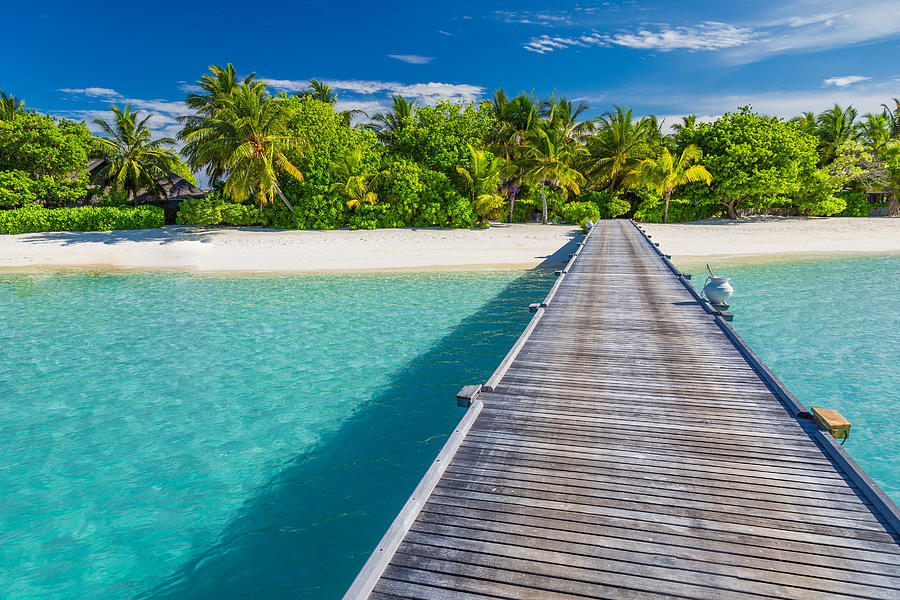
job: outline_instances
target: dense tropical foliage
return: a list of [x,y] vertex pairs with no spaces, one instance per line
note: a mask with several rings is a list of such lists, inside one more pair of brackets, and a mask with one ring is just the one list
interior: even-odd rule
[[[723,215],[734,219],[747,214],[866,215],[875,207],[898,214],[896,189],[900,188],[900,99],[883,104],[881,111],[860,116],[854,107],[834,106],[820,114],[806,113],[788,121],[755,113],[749,105],[705,123],[688,114],[667,133],[665,124],[654,116],[638,117],[628,107],[616,106],[593,119],[586,104],[554,96],[545,100],[524,94],[513,97],[498,89],[490,101],[420,104],[409,98],[394,96],[389,110],[369,116],[357,110],[343,110],[336,92],[325,82],[311,80],[307,88],[294,94],[273,91],[253,74],[240,78],[231,64],[213,68],[197,82],[199,90],[185,98],[191,113],[181,118],[181,162],[172,139],[151,139],[147,114],[114,107],[111,121],[99,120],[99,138],[79,124],[28,111],[20,98],[0,93],[0,205],[11,208],[36,203],[48,208],[94,202],[103,195],[161,193],[160,182],[174,175],[191,177],[189,170],[206,173],[211,189],[204,198],[183,201],[178,221],[190,225],[259,225],[282,228],[473,227],[499,220],[579,223],[591,219],[625,216],[651,221],[683,221]],[[106,158],[104,168],[90,177],[86,164],[92,158]]]

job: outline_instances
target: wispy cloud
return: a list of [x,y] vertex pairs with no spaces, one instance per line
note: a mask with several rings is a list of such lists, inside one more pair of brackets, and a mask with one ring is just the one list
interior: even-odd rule
[[538,12],[532,11],[519,11],[497,10],[494,15],[505,22],[510,23],[529,24],[547,26],[573,25],[572,17],[569,13],[564,11],[555,14],[545,11]]
[[530,13],[495,12],[497,16],[509,22],[541,25],[554,29],[530,38],[522,45],[527,51],[544,54],[569,48],[608,47],[617,46],[650,51],[720,51],[726,61],[737,64],[758,61],[778,54],[810,52],[875,42],[900,37],[900,3],[895,0],[858,0],[849,8],[845,0],[792,0],[754,22],[730,23],[711,21],[699,23],[647,23],[633,29],[611,30],[596,29],[574,33],[572,29],[581,20],[570,17],[568,13],[548,14],[542,22]]
[[856,0],[851,7],[845,0],[803,0],[786,3],[771,19],[752,25],[759,35],[754,43],[729,53],[728,58],[737,63],[757,61],[778,54],[812,52],[876,42],[900,36],[900,4],[894,0]]
[[[397,82],[369,80],[324,80],[333,90],[345,92],[349,94],[367,96],[376,95],[400,95],[417,100],[422,103],[432,104],[442,99],[457,101],[462,100],[476,100],[485,93],[484,87],[467,84],[455,84],[435,82],[405,84]],[[292,80],[263,78],[273,89],[296,92],[305,89],[308,85],[308,80]]]
[[58,116],[76,120],[83,120],[92,132],[99,132],[100,128],[93,121],[98,118],[109,120],[112,114],[107,105],[114,103],[121,106],[130,104],[135,110],[150,114],[147,124],[155,138],[166,137],[174,138],[181,127],[176,118],[190,112],[185,102],[154,99],[130,98],[110,88],[66,88],[59,91],[71,94],[82,95],[87,100],[99,104],[106,104],[107,108],[93,108],[61,112]]
[[86,88],[61,88],[59,91],[72,94],[82,94],[91,97],[117,97],[121,96],[117,91],[109,88],[95,87],[88,87]]
[[823,84],[827,86],[833,86],[841,88],[845,88],[855,83],[871,80],[871,77],[855,75],[849,76],[841,76],[828,78],[823,81]]
[[435,57],[431,57],[412,54],[388,54],[387,57],[409,64],[422,65],[427,64],[433,61]]
[[693,50],[717,50],[750,44],[755,35],[750,29],[719,22],[710,21],[693,26],[675,27],[663,25],[654,30],[649,28],[630,33],[619,33],[602,37],[608,44],[640,49],[670,51],[678,49]]
[[680,49],[694,51],[705,51],[736,47],[750,43],[755,35],[749,28],[736,26],[724,23],[711,21],[692,26],[682,26],[676,27],[664,24],[632,31],[622,31],[610,34],[606,34],[595,31],[569,37],[545,35],[532,38],[522,46],[527,50],[541,54],[575,46],[586,47],[604,47],[617,46],[666,52]]

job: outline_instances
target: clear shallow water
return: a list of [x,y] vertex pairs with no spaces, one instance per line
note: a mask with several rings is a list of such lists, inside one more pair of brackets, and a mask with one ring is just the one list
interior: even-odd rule
[[[328,277],[207,277],[156,274],[0,275],[0,596],[21,599],[62,597],[143,599],[339,598],[462,414],[453,397],[461,385],[485,380],[530,318],[525,306],[541,298],[554,280],[551,272],[522,273],[412,274]],[[894,498],[900,500],[900,425],[894,415],[900,406],[900,374],[896,355],[900,340],[900,257],[716,267],[735,279],[734,326],[804,403],[839,408],[855,425],[847,448]]]
[[[719,265],[714,268],[717,275],[731,277],[735,290],[730,311],[734,313],[733,327],[804,405],[838,409],[852,424],[851,435],[844,447],[892,498],[900,504],[900,331],[900,255],[852,259],[767,262],[741,265]],[[685,270],[695,273],[692,283],[701,290],[705,281],[703,266],[685,266]]]
[[182,274],[72,274],[0,275],[0,589],[4,597],[23,599],[56,597],[169,599],[182,598],[335,598],[341,595],[463,413],[455,406],[455,393],[462,385],[486,380],[530,317],[526,305],[541,298],[553,282],[552,271],[526,272],[267,277],[205,277]]

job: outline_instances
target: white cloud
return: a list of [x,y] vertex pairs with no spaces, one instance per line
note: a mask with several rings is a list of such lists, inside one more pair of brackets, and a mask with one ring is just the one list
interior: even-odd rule
[[845,88],[855,83],[871,80],[871,77],[854,75],[850,76],[841,76],[828,78],[823,81],[823,84],[827,86],[833,86],[841,88]]
[[750,29],[719,22],[706,22],[695,26],[685,27],[675,27],[664,25],[655,30],[644,29],[631,33],[618,33],[602,38],[609,44],[641,49],[668,51],[679,49],[694,50],[717,50],[746,45],[752,41],[754,34]]
[[895,0],[856,0],[850,8],[845,0],[796,0],[785,5],[771,18],[754,26],[760,35],[754,43],[729,53],[732,62],[743,63],[759,60],[778,54],[812,52],[868,43],[872,43],[900,36],[900,3]]
[[74,94],[82,94],[91,97],[117,97],[122,96],[117,91],[109,88],[93,87],[89,87],[87,88],[62,88],[58,91]]
[[541,54],[575,46],[588,47],[600,47],[619,46],[637,49],[656,50],[666,52],[680,49],[694,51],[720,50],[749,44],[755,36],[754,32],[748,28],[717,22],[706,22],[697,25],[674,27],[666,24],[630,32],[624,31],[612,34],[604,34],[596,31],[582,34],[576,37],[551,36],[547,34],[532,38],[522,46],[527,50]]
[[840,89],[825,90],[821,89],[786,91],[776,91],[753,94],[741,94],[679,97],[675,94],[643,97],[646,104],[660,107],[667,112],[682,110],[685,114],[692,113],[708,115],[720,115],[726,112],[735,112],[739,106],[750,104],[755,112],[788,118],[799,115],[806,111],[821,112],[836,104],[843,106],[852,105],[862,114],[869,112],[880,112],[882,103],[889,101],[893,97],[900,97],[900,82],[890,82]]
[[495,16],[507,23],[529,24],[547,26],[573,25],[571,14],[564,12],[553,14],[546,12],[497,10],[493,12]]
[[594,39],[586,35],[579,38],[552,36],[545,34],[538,37],[534,37],[528,42],[523,45],[526,50],[540,54],[545,54],[560,49],[564,49],[573,46],[598,45],[605,45],[598,39],[595,44]]
[[430,57],[411,54],[388,54],[387,57],[406,63],[420,65],[427,64],[434,60],[434,57]]
[[[366,96],[379,95],[402,95],[426,104],[432,104],[442,99],[453,100],[474,100],[482,96],[485,92],[484,87],[465,84],[455,84],[435,82],[407,84],[397,82],[366,80],[324,80],[333,90],[350,94]],[[273,89],[296,92],[306,89],[308,85],[308,80],[290,80],[263,78]],[[342,95],[340,100],[346,100]]]

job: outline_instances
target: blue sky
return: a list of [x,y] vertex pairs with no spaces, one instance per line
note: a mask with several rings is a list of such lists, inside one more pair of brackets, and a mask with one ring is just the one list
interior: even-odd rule
[[854,103],[864,113],[900,94],[900,0],[676,2],[533,2],[497,3],[464,1],[399,3],[283,1],[256,2],[232,1],[129,3],[89,8],[82,3],[45,0],[5,7],[4,57],[0,63],[0,87],[41,111],[89,121],[107,110],[109,103],[130,103],[155,113],[152,123],[157,132],[173,135],[184,96],[209,65],[232,62],[242,75],[253,71],[279,89],[300,90],[310,77],[327,81],[338,91],[341,108],[361,108],[371,113],[387,106],[391,94],[400,93],[427,104],[440,98],[463,99],[488,98],[496,88],[584,99],[598,115],[617,103],[635,107],[636,113],[666,116],[669,125],[688,112],[709,118],[748,102],[762,112],[790,117],[804,110],[821,110],[833,103]]

